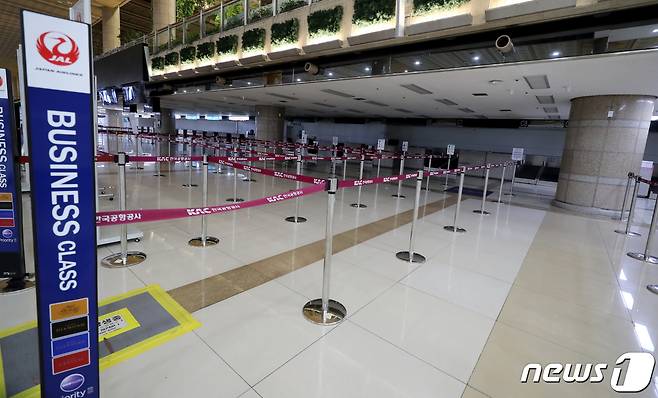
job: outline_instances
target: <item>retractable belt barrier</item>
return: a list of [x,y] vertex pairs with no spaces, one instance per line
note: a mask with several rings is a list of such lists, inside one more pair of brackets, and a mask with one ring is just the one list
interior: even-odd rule
[[280,202],[302,196],[313,194],[325,190],[325,185],[314,185],[299,190],[295,190],[250,201],[225,205],[191,208],[153,209],[97,212],[96,225],[100,227],[107,226],[159,221],[223,213]]

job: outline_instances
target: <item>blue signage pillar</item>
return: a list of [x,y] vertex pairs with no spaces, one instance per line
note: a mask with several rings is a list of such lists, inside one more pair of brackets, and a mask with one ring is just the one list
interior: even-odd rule
[[15,126],[11,76],[8,70],[0,68],[0,278],[11,278],[9,289],[13,287],[12,280],[18,289],[24,281],[25,273],[25,267],[23,251],[21,198],[20,181],[20,172],[18,158],[18,140]]
[[22,15],[22,40],[25,87],[26,118],[31,162],[32,212],[33,220],[41,383],[41,397],[75,398],[99,396],[96,233],[95,218],[93,104],[90,25],[23,10]]

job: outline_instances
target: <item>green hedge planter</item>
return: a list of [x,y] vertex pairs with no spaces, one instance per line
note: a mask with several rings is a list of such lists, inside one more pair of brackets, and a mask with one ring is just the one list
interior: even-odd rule
[[396,5],[395,0],[354,0],[354,13],[352,22],[357,25],[370,25],[389,21],[395,17]]
[[180,59],[181,63],[187,63],[192,62],[195,60],[196,56],[196,47],[192,46],[187,46],[189,47],[185,47],[180,50]]
[[249,20],[250,24],[251,23],[270,17],[273,15],[273,11],[271,6],[263,6],[256,9],[252,10],[251,9]]
[[173,52],[165,55],[164,60],[164,65],[167,66],[177,66],[179,62],[179,53],[177,52]]
[[414,10],[413,14],[425,14],[437,11],[447,10],[459,7],[469,2],[471,0],[413,0]]
[[341,23],[343,16],[343,6],[338,6],[334,8],[326,10],[320,10],[309,14],[307,18],[309,28],[309,35],[312,37],[335,34],[341,30]]
[[205,42],[207,43],[202,43],[196,46],[196,58],[200,60],[203,60],[208,59],[213,57],[215,53],[215,43],[213,42]]
[[164,57],[155,57],[151,59],[151,64],[152,70],[163,70],[165,65],[165,61]]
[[283,13],[284,12],[290,11],[299,8],[309,4],[306,0],[286,0],[280,7],[279,12]]
[[271,30],[272,36],[271,41],[273,45],[279,45],[296,43],[298,41],[299,31],[299,20],[295,18],[279,23],[272,24]]
[[187,44],[191,44],[196,41],[200,38],[199,32],[197,31],[190,31],[192,32],[187,32],[186,37],[185,43]]
[[263,49],[265,45],[265,39],[266,33],[265,29],[259,28],[244,31],[242,38],[242,47],[243,51],[249,51]]
[[218,55],[236,54],[238,49],[238,35],[230,35],[222,37],[217,40],[216,45]]

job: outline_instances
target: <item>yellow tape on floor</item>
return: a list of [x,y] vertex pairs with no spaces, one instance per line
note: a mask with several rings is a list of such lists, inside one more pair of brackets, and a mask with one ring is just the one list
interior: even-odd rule
[[[151,349],[159,346],[202,325],[174,300],[158,285],[151,285],[146,287],[103,300],[99,303],[99,307],[118,302],[147,292],[158,304],[176,320],[179,325],[130,346],[108,355],[100,359],[100,367],[101,371],[141,354]],[[118,310],[99,316],[99,322],[108,319],[112,319],[118,315],[124,321],[125,326],[106,333],[102,338],[107,339],[140,327],[139,323],[126,307]],[[0,331],[0,338],[16,334],[37,327],[37,321],[33,321]],[[37,385],[9,398],[38,398],[40,394],[40,386]],[[0,398],[8,398],[7,395],[1,351],[0,354]]]

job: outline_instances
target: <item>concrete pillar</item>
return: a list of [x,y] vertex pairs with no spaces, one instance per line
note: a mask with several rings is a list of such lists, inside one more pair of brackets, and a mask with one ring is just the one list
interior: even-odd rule
[[120,110],[110,109],[106,109],[107,125],[109,127],[123,127],[123,112]]
[[160,134],[165,135],[176,135],[177,132],[175,126],[175,116],[173,111],[170,109],[161,108],[160,113]]
[[557,206],[588,213],[612,215],[621,209],[628,171],[639,172],[643,157],[656,98],[651,96],[609,95],[577,98],[572,100],[571,111],[562,161],[555,203]]
[[175,0],[152,0],[153,19],[154,29],[159,30],[167,26],[168,25],[173,24],[176,20],[176,4]]
[[285,110],[283,107],[265,106],[261,106],[257,105],[255,108],[256,114],[256,138],[261,140],[276,141],[281,141],[284,137],[284,118]]
[[120,35],[120,7],[102,7],[102,35],[103,51],[106,52],[121,46]]

